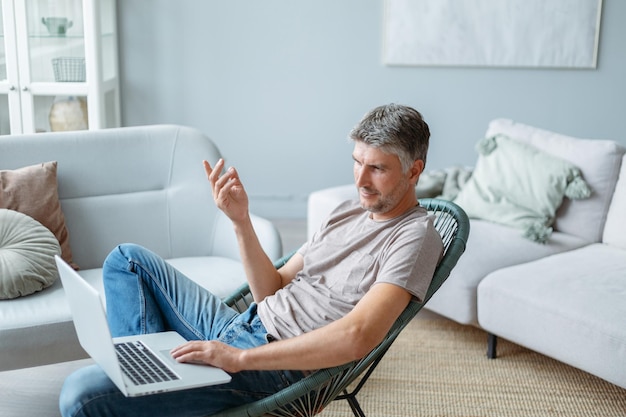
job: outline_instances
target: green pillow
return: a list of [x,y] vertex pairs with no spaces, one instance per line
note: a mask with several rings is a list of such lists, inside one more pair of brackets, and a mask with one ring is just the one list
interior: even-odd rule
[[5,209],[0,209],[0,300],[10,299],[31,294],[39,291],[52,285],[58,277],[54,256],[62,254],[59,243],[53,233],[39,222],[27,215],[13,210]]
[[542,151],[532,146],[503,135],[497,135],[479,141],[475,148],[480,154],[472,176],[459,193],[454,201],[464,209],[469,217],[487,220],[521,229],[524,236],[534,241],[542,243],[546,242],[551,233],[556,212],[565,197],[572,199],[586,199],[592,194],[588,184],[584,181],[578,168],[569,162]]

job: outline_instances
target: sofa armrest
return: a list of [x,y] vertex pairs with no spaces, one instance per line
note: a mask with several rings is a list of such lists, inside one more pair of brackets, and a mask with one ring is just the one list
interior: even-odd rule
[[283,255],[282,239],[278,230],[272,222],[264,218],[252,214],[251,217],[253,224],[261,245],[270,259],[273,261],[280,259]]
[[309,194],[307,205],[307,238],[310,239],[320,228],[322,224],[333,210],[341,203],[347,200],[358,198],[357,188],[352,184],[348,184],[315,191]]
[[[212,238],[213,256],[221,256],[241,261],[237,239],[233,229],[232,223],[228,217],[221,212],[217,212],[214,229]],[[283,256],[282,240],[278,230],[272,222],[264,218],[251,214],[251,219],[260,243],[268,257],[273,261],[278,259]]]

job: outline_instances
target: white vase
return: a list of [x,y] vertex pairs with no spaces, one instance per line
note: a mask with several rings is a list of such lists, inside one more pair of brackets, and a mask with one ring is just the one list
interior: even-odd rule
[[79,97],[71,96],[69,97],[57,97],[50,110],[49,119],[50,127],[52,131],[86,130],[88,126],[87,101],[84,97]]

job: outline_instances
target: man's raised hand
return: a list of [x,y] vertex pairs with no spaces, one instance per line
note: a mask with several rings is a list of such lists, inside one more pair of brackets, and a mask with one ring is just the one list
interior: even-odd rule
[[221,176],[220,174],[224,167],[224,161],[221,157],[212,168],[208,161],[203,160],[204,168],[208,179],[211,185],[213,197],[217,207],[221,210],[234,222],[246,219],[248,216],[248,196],[240,180],[238,173],[235,168],[231,167],[226,170]]

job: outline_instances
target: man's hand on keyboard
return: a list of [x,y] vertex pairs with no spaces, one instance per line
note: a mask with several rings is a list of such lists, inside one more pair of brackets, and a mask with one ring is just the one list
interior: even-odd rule
[[231,373],[242,371],[241,360],[241,356],[242,350],[217,341],[191,341],[175,348],[170,352],[173,358],[179,362],[188,363],[193,363],[209,365],[219,368]]

